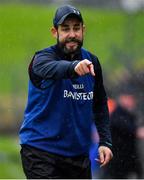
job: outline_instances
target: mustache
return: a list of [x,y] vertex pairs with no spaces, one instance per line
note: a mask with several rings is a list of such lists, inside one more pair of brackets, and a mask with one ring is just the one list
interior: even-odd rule
[[75,38],[68,38],[70,39],[66,39],[65,42],[65,43],[74,42],[81,43],[81,41]]

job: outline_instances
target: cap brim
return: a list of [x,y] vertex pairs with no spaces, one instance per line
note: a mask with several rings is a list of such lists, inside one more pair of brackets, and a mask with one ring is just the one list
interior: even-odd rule
[[61,25],[65,20],[68,16],[73,15],[79,19],[81,21],[83,21],[81,16],[75,13],[68,13],[62,17],[58,22],[57,25]]

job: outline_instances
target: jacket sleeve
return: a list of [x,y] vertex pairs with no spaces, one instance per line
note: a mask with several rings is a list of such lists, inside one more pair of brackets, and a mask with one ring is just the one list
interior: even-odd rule
[[107,98],[105,90],[103,83],[103,80],[101,67],[98,59],[94,55],[93,62],[95,70],[95,75],[96,73],[95,79],[94,94],[93,105],[94,119],[99,135],[100,139],[99,146],[103,145],[108,147],[112,149],[112,143],[110,129],[110,124],[108,108],[107,103]]
[[29,76],[31,81],[37,88],[41,89],[45,89],[48,87],[44,85],[48,80],[51,81],[57,80],[65,78],[65,79],[70,78],[74,78],[78,76],[75,72],[74,69],[76,65],[77,65],[79,61],[75,60],[76,61],[60,60],[59,60],[58,56],[57,58],[55,52],[51,51],[40,51],[35,54],[29,66]]
[[32,66],[32,69],[35,74],[44,79],[51,79],[56,80],[64,78],[71,78],[77,75],[76,74],[74,71],[74,68],[78,62],[79,61],[74,61],[60,60],[56,57],[54,52],[50,51],[51,52],[42,52],[35,55]]

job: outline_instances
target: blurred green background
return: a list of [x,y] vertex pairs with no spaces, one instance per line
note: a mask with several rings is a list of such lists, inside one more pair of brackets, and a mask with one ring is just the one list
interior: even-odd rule
[[[22,121],[23,113],[27,99],[27,87],[28,75],[27,71],[28,65],[35,51],[42,49],[55,43],[55,39],[53,39],[50,33],[50,29],[52,25],[52,18],[57,6],[45,4],[13,3],[0,3],[0,85],[0,113],[1,111],[0,120],[0,178],[14,179],[25,178],[22,170],[19,153],[20,149],[18,135],[19,127]],[[144,66],[144,40],[143,36],[144,28],[144,11],[138,11],[133,13],[129,13],[119,9],[114,10],[104,9],[99,9],[81,6],[80,8],[83,15],[86,27],[84,46],[86,48],[98,56],[103,68],[104,80],[109,93],[111,94],[115,94],[117,89],[126,77],[129,78],[134,74],[138,72],[143,72]]]

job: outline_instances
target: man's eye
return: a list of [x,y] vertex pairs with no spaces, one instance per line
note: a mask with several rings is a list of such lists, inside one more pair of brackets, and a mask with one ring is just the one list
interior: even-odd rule
[[74,31],[79,31],[80,29],[80,27],[76,27],[75,26]]
[[63,28],[62,31],[66,31],[65,32],[69,31],[69,28]]

